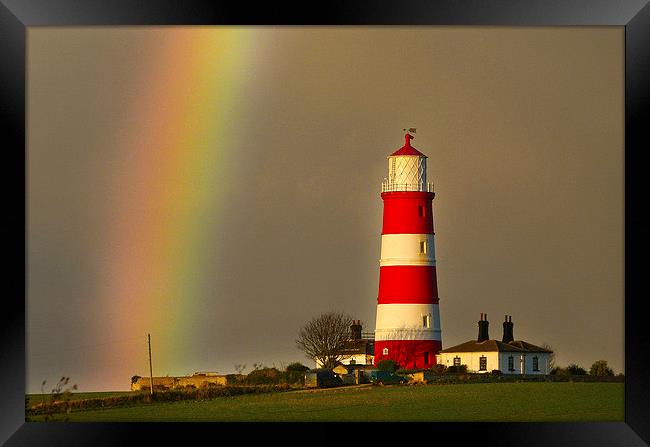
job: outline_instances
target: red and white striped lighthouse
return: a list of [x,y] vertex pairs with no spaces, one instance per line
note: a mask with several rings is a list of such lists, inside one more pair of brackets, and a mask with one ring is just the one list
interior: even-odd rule
[[395,360],[402,368],[425,368],[436,364],[436,354],[441,350],[441,333],[436,274],[432,201],[434,197],[433,184],[427,181],[426,156],[410,145],[413,136],[407,133],[405,137],[405,145],[389,156],[389,174],[382,184],[381,196],[384,203],[383,226],[381,240],[380,276],[375,335],[375,364],[386,359]]

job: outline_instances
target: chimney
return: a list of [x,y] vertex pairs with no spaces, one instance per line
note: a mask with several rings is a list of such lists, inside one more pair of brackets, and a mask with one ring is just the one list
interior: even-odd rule
[[352,323],[351,327],[351,331],[352,339],[355,340],[361,340],[362,336],[361,337],[362,328],[361,321],[359,320],[353,320]]
[[510,343],[508,342],[514,341],[513,330],[513,324],[511,318],[511,316],[506,315],[505,322],[504,320],[503,327],[503,337],[502,341],[505,343]]
[[487,318],[487,314],[481,313],[481,319],[478,323],[479,329],[477,341],[479,342],[483,342],[484,341],[489,340],[488,327],[489,324]]

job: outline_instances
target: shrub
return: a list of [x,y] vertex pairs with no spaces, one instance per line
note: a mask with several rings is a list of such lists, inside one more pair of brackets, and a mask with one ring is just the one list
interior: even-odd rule
[[579,366],[576,364],[571,364],[566,367],[566,369],[570,375],[586,375],[587,371],[583,368]]
[[467,372],[467,365],[463,365],[459,365],[458,366],[454,365],[448,367],[446,371],[449,373],[461,373],[463,374]]
[[305,371],[309,370],[310,368],[304,365],[299,362],[295,362],[290,364],[286,367],[286,372],[298,372],[302,373]]
[[384,371],[395,372],[399,367],[399,365],[393,360],[383,360],[379,362],[378,361],[377,368],[380,370]]
[[304,380],[304,372],[310,369],[306,366],[298,362],[294,362],[287,366],[284,374],[284,378],[286,382],[291,384],[302,383]]
[[500,376],[502,373],[502,371],[497,369],[491,371],[491,375],[496,376]]
[[131,377],[131,383],[134,384],[141,378],[141,376],[135,375]]
[[239,384],[243,382],[245,378],[243,375],[239,374],[229,374],[225,376],[227,385],[234,385]]
[[593,376],[614,376],[614,373],[612,369],[607,366],[607,361],[603,360],[598,360],[592,364],[590,369],[589,374]]
[[255,369],[249,373],[246,377],[246,383],[253,385],[265,385],[276,384],[280,383],[283,377],[281,372],[275,368],[263,368],[259,369]]
[[441,364],[435,364],[437,365],[433,365],[430,369],[433,373],[438,374],[442,374],[446,372],[447,368],[445,365]]
[[559,367],[554,367],[550,372],[551,375],[563,376],[567,376],[570,375],[569,371],[566,370],[566,369]]

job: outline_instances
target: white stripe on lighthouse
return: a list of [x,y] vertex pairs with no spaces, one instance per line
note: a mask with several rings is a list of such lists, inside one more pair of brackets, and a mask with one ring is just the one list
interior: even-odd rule
[[435,246],[433,234],[384,234],[381,238],[381,255],[380,266],[411,265],[435,266]]
[[375,341],[394,340],[441,340],[441,334],[439,308],[438,304],[378,304],[377,309],[377,314],[375,336]]

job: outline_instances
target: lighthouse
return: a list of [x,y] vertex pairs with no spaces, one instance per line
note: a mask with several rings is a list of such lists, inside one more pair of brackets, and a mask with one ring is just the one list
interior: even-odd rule
[[407,132],[404,145],[388,157],[388,177],[382,183],[381,197],[384,205],[381,241],[380,276],[375,331],[375,364],[383,360],[393,360],[403,368],[426,368],[436,364],[436,355],[441,349],[441,332],[436,273],[432,204],[434,196],[433,184],[427,181],[427,157],[411,145],[412,135]]

